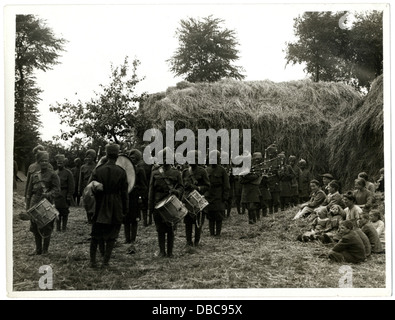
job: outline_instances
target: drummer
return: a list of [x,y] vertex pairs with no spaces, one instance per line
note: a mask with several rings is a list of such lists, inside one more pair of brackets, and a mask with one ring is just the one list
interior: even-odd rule
[[[37,162],[40,166],[40,170],[33,173],[27,187],[26,198],[26,209],[28,210],[36,205],[45,198],[50,202],[53,203],[55,197],[60,193],[60,181],[58,176],[49,166],[49,154],[45,151],[38,151],[36,155]],[[29,255],[36,255],[47,254],[49,248],[50,240],[54,225],[54,220],[44,227],[39,229],[36,223],[31,220],[30,231],[34,234],[35,240],[36,250]]]
[[[173,168],[171,163],[167,163],[167,159],[169,156],[174,158],[174,154],[171,149],[166,148],[158,152],[158,157],[160,160],[163,156],[163,164],[161,164],[157,167],[153,169],[149,185],[148,206],[149,212],[153,212],[153,217],[158,235],[159,250],[159,257],[173,257],[174,237],[174,228],[177,226],[172,226],[166,223],[160,214],[159,211],[155,210],[155,205],[170,195],[174,195],[181,199],[184,189],[181,173],[177,169]],[[166,233],[167,235],[167,253],[165,248],[166,242]]]
[[[210,181],[206,169],[198,165],[198,160],[199,154],[197,150],[193,150],[187,153],[187,159],[195,159],[189,163],[189,167],[183,170],[182,177],[184,184],[185,189],[184,198],[188,196],[192,191],[196,190],[199,194],[203,195],[210,187]],[[198,246],[200,239],[202,229],[204,222],[204,216],[203,212],[199,212],[195,215],[186,215],[184,219],[186,236],[187,246]],[[193,225],[195,230],[194,243],[192,241]]]

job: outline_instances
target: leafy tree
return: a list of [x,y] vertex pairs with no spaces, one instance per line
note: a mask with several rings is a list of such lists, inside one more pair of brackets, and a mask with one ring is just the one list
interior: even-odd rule
[[166,61],[170,64],[170,70],[177,76],[184,76],[186,81],[193,82],[214,82],[224,78],[232,78],[240,80],[246,77],[240,73],[244,70],[240,67],[231,64],[239,58],[237,47],[238,43],[235,36],[235,31],[220,27],[219,25],[225,21],[211,16],[199,20],[192,18],[180,21],[180,26],[176,31],[176,38],[178,36],[179,46],[172,57]]
[[293,43],[287,43],[286,54],[287,64],[306,63],[305,72],[311,75],[313,81],[317,82],[321,80],[326,81],[330,81],[341,80],[344,76],[344,66],[341,57],[343,48],[348,45],[347,34],[347,30],[339,28],[339,20],[346,12],[333,13],[331,12],[306,12],[302,15],[294,19],[294,32],[298,40]]
[[353,85],[358,89],[369,88],[372,81],[382,73],[382,13],[374,12],[365,14],[359,13],[355,14],[355,20],[351,26],[341,27],[338,23],[348,12],[306,12],[302,15],[294,19],[294,32],[298,40],[295,42],[286,44],[286,56],[287,64],[306,63],[305,71],[315,81],[342,81]]
[[365,87],[369,89],[373,80],[383,73],[383,12],[373,11],[371,12],[355,14],[356,20],[349,31],[350,35],[350,44],[348,47],[348,53],[346,59],[352,66],[352,74],[357,80],[358,87]]
[[137,71],[140,61],[135,59],[132,64],[132,75],[128,77],[129,66],[128,57],[126,57],[122,65],[115,68],[111,65],[110,83],[107,85],[100,85],[102,92],[100,93],[95,92],[96,96],[86,103],[79,100],[75,104],[67,100],[64,102],[50,107],[50,111],[58,113],[61,120],[61,124],[66,124],[71,130],[62,134],[62,139],[67,140],[80,134],[84,135],[90,139],[96,144],[104,144],[109,140],[119,143],[129,139],[133,139],[134,133],[134,128],[138,120],[136,114],[138,104],[146,97],[145,93],[139,95],[134,92],[137,84],[143,80],[138,77]]
[[39,128],[41,125],[39,112],[37,106],[40,100],[39,94],[43,91],[36,86],[34,71],[39,70],[46,71],[52,68],[52,66],[58,64],[59,52],[64,51],[63,46],[67,40],[55,37],[52,29],[47,26],[44,21],[33,15],[16,15],[15,61],[15,90],[14,94],[15,100],[14,143],[14,148],[15,158],[23,171],[27,161],[31,161],[29,155],[32,149],[39,141]]

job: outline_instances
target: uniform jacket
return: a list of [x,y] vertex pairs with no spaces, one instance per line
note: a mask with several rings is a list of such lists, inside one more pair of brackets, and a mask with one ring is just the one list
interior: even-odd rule
[[93,222],[105,224],[121,224],[128,211],[128,185],[126,173],[124,169],[114,163],[114,161],[109,160],[108,162],[96,168],[92,175],[92,181],[96,181],[103,184],[103,191],[97,191],[95,194],[96,207],[95,212],[92,218]]
[[320,189],[315,192],[312,192],[310,196],[310,199],[307,206],[311,208],[316,208],[320,206],[325,200],[326,198],[326,194]]
[[295,173],[290,165],[284,165],[279,171],[278,173],[280,181],[280,195],[283,197],[291,197],[293,194],[292,187],[292,183],[295,177]]
[[367,223],[361,227],[361,230],[366,234],[368,238],[372,248],[372,252],[377,253],[379,253],[383,251],[382,245],[378,234],[371,222],[369,222]]
[[353,262],[360,262],[365,260],[366,258],[364,245],[361,239],[356,233],[355,231],[351,230],[348,234],[344,235],[337,244],[333,247],[333,251],[341,253],[345,251],[349,253],[349,255],[353,258]]
[[170,167],[166,170],[163,165],[152,170],[149,186],[148,199],[148,210],[154,210],[155,205],[160,201],[172,194],[176,195],[179,200],[181,200],[184,190],[184,188],[181,173],[177,169]]
[[229,198],[230,188],[229,177],[224,167],[220,165],[211,165],[206,169],[208,174],[210,182],[210,187],[204,195],[209,204],[206,208],[209,211],[216,211],[225,210],[225,203]]
[[299,194],[300,197],[309,197],[310,193],[310,181],[312,180],[312,176],[310,170],[306,168],[302,170],[301,169],[299,176],[298,186]]
[[243,176],[241,176],[240,182],[242,186],[242,190],[241,201],[243,203],[259,203],[261,194],[260,190],[260,186],[262,179],[260,175],[252,173]]
[[27,209],[31,208],[45,198],[52,203],[54,202],[54,198],[59,194],[60,188],[60,183],[58,175],[51,169],[48,169],[44,171],[37,171],[32,173],[27,190]]
[[83,164],[80,169],[80,173],[78,187],[78,193],[81,194],[82,194],[85,188],[91,180],[91,175],[96,166],[96,163],[93,162],[92,164]]
[[362,191],[356,190],[354,191],[354,195],[356,199],[356,204],[360,206],[360,205],[364,205],[366,209],[371,208],[373,201],[373,195],[370,191],[365,188],[361,190]]
[[196,190],[202,195],[203,195],[209,190],[210,186],[210,181],[206,169],[200,166],[197,166],[194,171],[193,169],[192,171],[192,167],[187,168],[183,170],[182,175],[182,179],[184,184],[185,192],[185,196],[194,190]]
[[71,171],[68,169],[64,168],[61,170],[57,170],[55,171],[58,176],[59,176],[60,184],[60,190],[59,194],[55,198],[55,207],[60,209],[63,208],[68,208],[70,204],[68,203],[67,199],[71,199],[74,192],[74,178]]
[[[28,188],[31,178],[32,174],[36,172],[41,170],[39,163],[35,162],[30,165],[29,166],[27,172],[27,177],[25,191],[25,197],[27,197],[27,192]],[[53,170],[53,166],[50,164],[48,164],[49,169]]]
[[129,194],[129,207],[128,216],[134,221],[140,218],[140,211],[141,207],[139,199],[146,199],[148,195],[148,183],[145,172],[142,166],[136,165],[135,168],[135,175],[136,173],[135,183],[133,188]]

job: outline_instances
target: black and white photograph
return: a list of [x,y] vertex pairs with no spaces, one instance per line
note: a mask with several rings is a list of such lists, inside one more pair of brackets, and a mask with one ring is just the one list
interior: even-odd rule
[[89,1],[81,4],[55,3],[3,3],[4,69],[4,189],[5,273],[4,294],[8,299],[41,298],[113,298],[159,300],[151,315],[242,314],[242,305],[223,304],[216,309],[173,309],[158,303],[168,299],[242,299],[392,298],[392,249],[390,59],[390,3],[278,3],[221,1],[210,4],[206,2],[121,2],[114,4]]

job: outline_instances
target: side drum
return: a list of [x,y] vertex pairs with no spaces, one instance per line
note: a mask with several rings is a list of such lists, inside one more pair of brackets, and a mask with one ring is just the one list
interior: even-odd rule
[[166,198],[159,202],[154,208],[158,211],[166,223],[173,226],[180,222],[187,214],[188,210],[182,202],[174,195],[170,195],[170,196]]
[[59,213],[55,207],[46,199],[43,199],[37,204],[28,210],[27,213],[31,218],[37,225],[38,228],[41,229],[58,217]]
[[199,212],[200,212],[209,204],[205,197],[201,195],[198,191],[194,190],[193,191],[189,193],[187,197],[185,199],[185,203],[188,210],[190,214],[194,216]]

